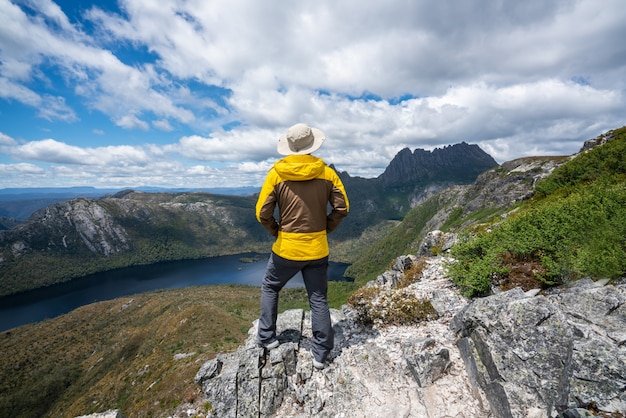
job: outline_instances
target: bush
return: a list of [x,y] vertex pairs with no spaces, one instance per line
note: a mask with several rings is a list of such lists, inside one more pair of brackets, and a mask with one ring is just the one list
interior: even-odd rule
[[452,256],[458,260],[449,267],[454,281],[467,296],[479,296],[489,291],[493,276],[508,274],[508,268],[503,261],[503,254],[511,253],[518,259],[539,259],[545,270],[545,276],[537,277],[546,284],[559,284],[585,277],[600,278],[604,277],[613,278],[621,276],[626,270],[626,189],[623,182],[614,184],[605,177],[585,187],[562,189],[543,199],[537,200],[521,208],[518,212],[487,231],[480,232],[471,239],[467,239],[452,249]]
[[348,299],[348,305],[352,307],[356,312],[359,321],[366,325],[376,324],[377,325],[410,325],[437,318],[438,314],[428,299],[420,299],[412,292],[401,289],[395,290],[387,290],[386,288],[375,286],[370,286],[357,289]]

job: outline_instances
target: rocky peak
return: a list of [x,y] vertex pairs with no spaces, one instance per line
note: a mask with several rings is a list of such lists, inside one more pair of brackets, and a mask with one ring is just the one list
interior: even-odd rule
[[498,165],[496,161],[488,154],[483,151],[478,145],[463,142],[441,148],[437,148],[432,151],[417,149],[412,152],[407,148],[403,149],[395,156],[386,169],[377,179],[385,185],[399,185],[430,182],[464,182],[469,183],[474,181],[478,175],[488,169]]

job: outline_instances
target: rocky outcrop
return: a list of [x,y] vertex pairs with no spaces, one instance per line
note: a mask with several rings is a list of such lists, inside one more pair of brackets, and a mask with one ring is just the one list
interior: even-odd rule
[[567,161],[569,157],[526,157],[503,163],[500,167],[490,170],[480,175],[472,186],[468,188],[467,199],[465,203],[463,215],[467,216],[469,213],[484,209],[504,207],[508,207],[531,197],[533,193],[533,188],[536,182],[548,176],[557,167]]
[[[209,401],[212,412],[206,416],[235,417],[268,416],[293,417],[371,417],[375,416],[442,417],[452,416],[479,417],[488,416],[487,402],[478,389],[472,388],[448,325],[454,313],[464,306],[465,300],[454,291],[450,283],[442,274],[441,259],[433,259],[424,270],[424,278],[411,286],[410,290],[420,298],[429,298],[439,313],[436,319],[422,325],[366,327],[357,322],[355,312],[345,306],[341,311],[333,310],[332,316],[336,337],[336,344],[326,368],[321,371],[314,369],[309,351],[311,336],[309,312],[298,310],[287,311],[279,315],[278,327],[280,346],[268,353],[255,345],[256,324],[250,329],[248,341],[236,353],[223,354],[203,365],[196,376],[196,381],[202,388],[205,398],[198,401],[199,406]],[[412,257],[405,257],[396,264],[397,269],[408,266]],[[183,405],[181,411],[190,412],[190,405]]]
[[595,138],[586,140],[583,145],[579,152],[584,152],[596,147],[604,144],[612,140],[617,136],[617,131],[623,128],[622,128],[608,131],[602,134]]
[[[399,279],[417,263],[424,263],[416,282],[397,290],[430,302],[437,312],[430,320],[417,325],[390,326],[379,323],[364,327],[353,308],[331,311],[337,341],[327,366],[323,371],[314,370],[309,352],[311,337],[309,313],[301,310],[286,311],[279,316],[278,326],[280,346],[268,352],[255,345],[256,324],[250,329],[248,341],[234,353],[223,354],[203,365],[195,377],[204,395],[195,405],[183,405],[175,416],[200,415],[226,417],[305,417],[309,416],[336,417],[400,416],[407,417],[574,417],[595,416],[616,417],[626,415],[626,285],[606,285],[586,280],[547,295],[516,289],[470,302],[461,296],[445,275],[445,264],[450,261],[442,257],[419,258],[412,255],[397,258],[392,270]],[[390,282],[382,277],[367,285],[389,291]]]
[[626,285],[608,286],[583,279],[570,288],[559,290],[549,295],[529,296],[517,288],[507,292],[476,300],[461,311],[452,322],[452,328],[460,337],[457,344],[472,382],[483,390],[496,417],[550,417],[572,408],[588,408],[605,416],[624,416],[626,412]]
[[82,247],[94,254],[106,256],[129,250],[130,244],[127,232],[114,218],[108,210],[96,201],[89,199],[78,199],[70,201],[60,202],[40,210],[33,215],[31,222],[22,224],[0,236],[0,244],[7,243],[12,243],[13,250],[12,254],[16,259],[29,251],[38,251],[55,249],[62,252],[80,252]]

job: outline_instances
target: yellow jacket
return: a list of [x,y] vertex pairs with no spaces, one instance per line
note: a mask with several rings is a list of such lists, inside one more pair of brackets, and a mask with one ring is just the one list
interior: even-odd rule
[[[284,258],[299,261],[321,259],[329,254],[327,235],[336,228],[349,211],[349,203],[343,184],[334,170],[326,165],[322,159],[307,154],[303,155],[294,154],[277,161],[268,173],[260,192],[256,207],[256,218],[276,239],[271,251]],[[274,214],[277,204],[279,209],[278,221]],[[329,203],[332,211],[327,212]]]

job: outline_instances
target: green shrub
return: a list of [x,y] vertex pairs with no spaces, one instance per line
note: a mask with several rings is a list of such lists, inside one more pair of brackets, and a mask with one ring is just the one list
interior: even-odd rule
[[467,296],[475,296],[487,293],[495,274],[507,274],[507,267],[502,261],[503,254],[512,253],[518,258],[539,259],[546,271],[545,275],[538,278],[547,284],[559,284],[584,277],[599,278],[603,277],[616,278],[626,272],[626,185],[622,182],[615,183],[606,176],[585,187],[568,187],[555,191],[549,196],[524,206],[516,213],[490,229],[479,233],[471,239],[466,240],[452,249],[452,254],[458,261],[450,266],[451,277]]

